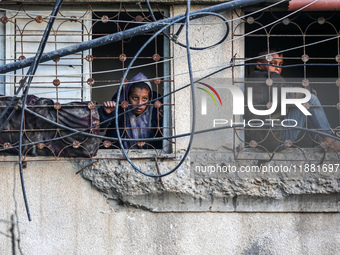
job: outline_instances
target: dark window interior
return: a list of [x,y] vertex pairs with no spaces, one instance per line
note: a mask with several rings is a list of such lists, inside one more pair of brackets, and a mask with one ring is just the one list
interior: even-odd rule
[[[336,106],[339,102],[339,88],[336,84],[336,80],[340,78],[339,65],[327,66],[322,64],[337,64],[336,57],[339,53],[339,39],[335,39],[340,28],[340,13],[336,12],[299,12],[282,21],[278,20],[291,13],[285,12],[265,12],[253,15],[254,22],[245,22],[245,34],[260,28],[260,30],[246,37],[245,42],[245,54],[246,58],[251,58],[257,56],[258,52],[269,44],[270,48],[278,48],[282,50],[295,48],[284,53],[284,65],[304,64],[301,58],[306,53],[309,58],[307,64],[321,64],[316,66],[303,66],[284,68],[282,72],[283,77],[306,79],[317,82],[310,85],[316,91],[321,103],[324,107],[325,111],[332,128],[339,127],[339,111]],[[246,69],[246,77],[255,67],[249,65]],[[305,139],[300,146],[310,146],[310,142]],[[309,46],[306,45],[329,39],[329,41]],[[264,28],[265,25],[274,22],[274,24]],[[318,82],[314,79],[320,79]]]
[[[94,59],[92,64],[93,72],[108,70],[116,70],[126,68],[136,53],[153,34],[149,33],[133,37],[125,40],[112,43],[101,47],[93,48],[92,52]],[[118,90],[118,86],[110,86],[97,89],[96,87],[110,84],[119,83],[125,71],[115,71],[113,72],[96,74],[92,75],[95,82],[92,93],[92,100],[102,103],[104,101],[110,100],[113,94]],[[133,66],[137,66],[156,62],[153,59],[154,54],[159,54],[162,60],[164,56],[164,45],[163,36],[159,35],[143,50],[136,61],[135,61]],[[96,22],[93,25],[93,39],[109,34],[126,30],[141,25],[136,23]],[[129,80],[138,73],[143,72],[148,78],[163,77],[163,63],[158,63],[158,64],[146,66],[141,68],[134,69],[130,69],[127,78]],[[110,12],[96,12],[96,15],[100,17],[105,16],[115,19],[130,21],[137,21],[135,20],[143,16],[144,21],[148,21],[143,13],[139,12],[122,12],[118,13]],[[162,89],[151,82],[154,90],[157,90],[160,94],[164,93]],[[120,54],[126,54],[126,59],[124,62],[119,59]],[[164,17],[159,13],[155,13],[156,19],[160,19]],[[94,16],[93,18],[99,18]]]

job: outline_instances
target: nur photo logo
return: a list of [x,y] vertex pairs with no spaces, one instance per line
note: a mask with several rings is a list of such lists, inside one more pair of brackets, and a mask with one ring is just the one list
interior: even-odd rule
[[[224,125],[228,125],[232,126],[241,124],[245,127],[255,127],[259,128],[264,126],[268,122],[272,127],[276,124],[280,124],[284,127],[294,127],[298,124],[296,120],[291,118],[287,118],[281,119],[273,118],[271,114],[280,112],[281,116],[286,116],[288,112],[288,107],[296,107],[306,116],[310,116],[311,114],[305,104],[311,99],[311,93],[307,89],[298,87],[280,86],[276,87],[272,85],[269,92],[271,101],[266,103],[266,107],[255,105],[253,99],[255,93],[252,87],[246,87],[243,91],[242,86],[235,85],[229,79],[210,79],[207,81],[196,82],[197,88],[203,92],[198,94],[201,109],[202,123],[211,123],[212,127]],[[249,119],[245,117],[245,110],[259,117]],[[260,116],[267,116],[267,118],[263,118]],[[299,97],[295,96],[299,94]]]
[[[219,86],[218,87],[224,90],[228,90],[232,100],[232,111],[233,115],[244,115],[244,109],[246,105],[250,112],[256,115],[261,116],[269,115],[275,112],[277,108],[281,109],[281,115],[285,116],[287,113],[287,105],[291,105],[296,107],[301,110],[302,113],[307,116],[311,114],[304,105],[306,103],[311,99],[311,92],[304,88],[294,87],[283,87],[281,88],[273,87],[271,93],[272,102],[270,102],[270,108],[260,110],[255,107],[253,103],[253,88],[249,87],[247,89],[247,97],[245,97],[244,93],[238,86],[232,85],[226,83]],[[214,88],[206,83],[196,82],[210,89],[217,97],[222,107],[222,101],[220,96]],[[203,95],[202,99],[202,115],[207,115],[207,97]],[[196,87],[201,90],[207,93],[211,97],[217,107],[216,100],[212,93],[208,90],[201,87]],[[297,92],[304,96],[300,98],[290,98],[288,94],[296,94]]]
[[[201,114],[203,115],[207,115],[207,99],[206,94],[204,94],[201,100]],[[197,83],[206,87],[210,89],[217,97],[219,101],[221,106],[223,106],[222,103],[221,97],[220,96],[215,89],[211,86],[205,83],[199,82],[197,82]],[[210,91],[206,89],[201,87],[196,87],[199,89],[205,92],[211,97],[215,104],[216,107],[217,105],[217,103],[214,96],[213,95]]]

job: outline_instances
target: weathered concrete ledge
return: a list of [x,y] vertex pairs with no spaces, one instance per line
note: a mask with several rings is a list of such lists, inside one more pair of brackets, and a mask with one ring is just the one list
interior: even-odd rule
[[123,197],[123,203],[136,208],[142,208],[154,212],[340,212],[340,193],[330,194],[314,194],[292,195],[279,199],[266,197],[240,196],[229,197],[220,198],[220,197],[208,199],[199,199],[186,195],[178,195],[165,192],[160,194],[153,194],[142,196]]
[[[340,174],[339,164],[334,155],[327,156],[329,161],[324,161],[325,168],[318,171],[305,168],[314,164],[314,168],[317,167],[316,161],[294,161],[294,156],[290,157],[290,161],[284,159],[290,155],[282,154],[282,158],[268,163],[261,163],[263,169],[266,165],[267,172],[253,171],[250,166],[259,166],[259,162],[255,160],[244,160],[240,161],[234,160],[232,153],[206,153],[192,152],[189,157],[177,171],[165,177],[159,178],[152,178],[143,175],[134,170],[126,160],[101,160],[83,171],[81,176],[91,181],[93,186],[108,198],[115,200],[122,204],[134,207],[143,208],[155,212],[211,211],[220,212],[339,212]],[[174,159],[159,159],[160,172],[164,173],[174,168],[180,160],[181,154]],[[157,174],[155,162],[151,160],[134,160],[135,164],[142,170],[149,173]],[[214,166],[234,167],[235,172],[221,171],[205,171],[197,172],[194,165],[205,166],[209,165]],[[241,167],[251,170],[247,171],[241,171]],[[336,172],[334,168],[331,172],[330,167],[336,167]],[[270,172],[269,168],[276,169]],[[316,154],[316,159],[320,156]]]

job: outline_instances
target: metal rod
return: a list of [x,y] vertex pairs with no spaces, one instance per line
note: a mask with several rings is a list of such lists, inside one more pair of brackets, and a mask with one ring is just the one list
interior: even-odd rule
[[98,159],[94,160],[86,165],[75,173],[78,174],[84,170],[86,168],[92,165],[97,162],[98,162]]
[[[143,25],[124,31],[112,34],[75,45],[70,46],[43,54],[41,58],[40,63],[49,61],[58,58],[104,45],[125,39],[139,35],[147,32],[151,32],[160,29],[166,25],[180,18],[181,17],[185,17],[185,14],[180,15],[158,21],[156,22]],[[235,0],[232,1],[205,8],[197,11],[192,12],[193,16],[192,15],[191,19],[201,18],[200,12],[221,12],[232,9],[245,7],[251,5],[262,2],[267,2],[267,0]],[[34,57],[19,61],[8,64],[0,67],[0,73],[5,73],[26,67],[30,65],[34,61]],[[197,15],[195,16],[195,12]]]

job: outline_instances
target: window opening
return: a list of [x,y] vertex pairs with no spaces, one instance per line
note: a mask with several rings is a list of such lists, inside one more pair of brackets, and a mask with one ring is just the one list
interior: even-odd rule
[[[93,74],[92,95],[92,100],[97,102],[101,105],[106,101],[111,100],[113,95],[117,92],[126,68],[139,49],[154,33],[147,33],[100,47],[92,48],[92,55],[87,57],[91,60]],[[161,34],[154,39],[144,50],[138,57],[134,64],[137,68],[130,69],[128,76],[129,80],[141,72],[150,79],[153,91],[161,96],[170,92],[170,78],[169,61],[163,61],[169,59],[169,48],[168,41],[164,40],[164,36]],[[146,13],[135,11],[128,11],[122,8],[119,12],[93,12],[92,19],[100,19],[103,21],[94,21],[92,27],[92,38],[94,39],[109,34],[124,31],[139,26],[143,22],[150,22],[151,18]],[[172,133],[171,128],[171,120],[170,111],[171,105],[170,96],[166,96],[163,101],[164,104],[161,111],[163,118],[159,124],[160,128],[156,131],[156,135],[167,136]],[[156,147],[166,152],[171,152],[171,143],[164,141]],[[119,142],[111,142],[105,141],[100,148],[117,148]],[[164,18],[164,13],[160,11],[154,12],[156,19],[160,19]],[[130,132],[129,128],[126,123],[121,133]],[[113,21],[117,19],[127,22],[105,22],[109,20]],[[109,130],[112,126],[102,131],[102,135]],[[102,73],[103,70],[114,70],[111,72]],[[148,148],[153,148],[153,146],[148,146]]]
[[[246,79],[255,68],[256,58],[261,50],[270,48],[284,50],[283,54],[284,66],[288,66],[292,65],[294,67],[282,68],[282,76],[290,86],[297,86],[302,87],[308,84],[315,90],[324,110],[331,127],[334,129],[334,135],[339,132],[340,118],[339,104],[340,93],[339,86],[340,70],[338,65],[339,59],[339,39],[335,39],[338,35],[338,31],[340,27],[340,17],[338,12],[300,12],[291,16],[291,12],[269,11],[259,13],[244,19],[239,25],[234,27],[234,37],[236,38],[245,35],[244,43],[245,57],[237,60],[244,60],[246,64],[244,71]],[[301,156],[299,159],[307,160],[313,158],[303,152],[303,148],[312,148],[310,147],[322,148],[322,143],[313,138],[312,132],[304,131],[300,131],[298,138],[291,144],[289,148],[296,148]],[[237,128],[234,133],[236,143],[243,142],[244,152],[249,148],[254,152],[258,151],[253,148],[260,148],[263,141],[251,141],[243,137],[244,133],[253,131],[246,128]],[[262,154],[263,159],[270,159],[275,155],[270,151]],[[235,146],[234,151],[237,159],[244,159],[237,151],[240,148]],[[234,85],[242,85],[244,81],[238,81],[234,79]],[[244,33],[236,31],[240,26],[244,26]],[[271,130],[266,133],[272,135]],[[234,68],[234,72],[240,70]],[[278,142],[281,137],[277,137]],[[275,159],[279,159],[278,155]]]

